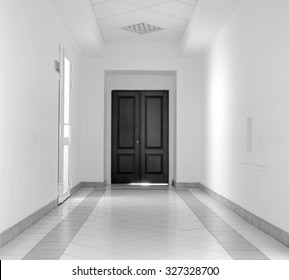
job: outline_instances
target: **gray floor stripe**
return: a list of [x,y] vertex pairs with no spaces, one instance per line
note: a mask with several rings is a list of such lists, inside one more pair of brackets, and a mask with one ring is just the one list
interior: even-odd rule
[[267,260],[270,259],[260,251],[252,244],[246,239],[223,220],[217,215],[213,211],[197,198],[194,194],[189,191],[185,189],[179,189],[175,188],[175,191],[193,212],[203,224],[206,228],[218,241],[221,245],[228,253],[233,259],[240,260]]
[[90,192],[84,200],[53,229],[37,244],[24,256],[23,260],[58,260],[62,255],[72,240],[81,228],[94,209],[98,202],[106,191],[106,189],[95,189]]

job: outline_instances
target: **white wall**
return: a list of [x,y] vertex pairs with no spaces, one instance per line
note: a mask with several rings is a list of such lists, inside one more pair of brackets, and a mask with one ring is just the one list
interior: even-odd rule
[[82,181],[87,182],[104,182],[104,109],[105,111],[104,100],[104,70],[102,61],[86,61],[84,64],[82,77],[83,77],[82,109],[82,164],[81,169],[82,177]]
[[[175,135],[176,151],[176,180],[180,182],[199,182],[200,142],[200,78],[199,63],[192,61],[183,61],[179,59],[177,44],[171,43],[106,43],[104,49],[104,60],[87,62],[85,67],[87,72],[85,83],[87,87],[82,100],[84,113],[83,124],[83,133],[82,137],[83,141],[82,149],[83,155],[83,176],[86,181],[104,181],[103,165],[109,165],[102,150],[111,145],[107,142],[103,142],[103,132],[107,133],[105,124],[107,120],[103,110],[104,106],[109,106],[109,100],[105,103],[105,96],[104,71],[176,71],[177,75],[176,101],[176,123],[177,135]],[[104,143],[98,147],[97,143]]]
[[200,182],[200,164],[201,128],[201,80],[202,78],[200,68],[200,63],[197,61],[193,62],[189,61],[181,61],[178,63],[177,84],[177,129],[176,133],[177,151],[177,158],[176,162],[177,170],[177,182]]
[[[289,39],[288,35],[289,17],[289,0],[247,0],[218,35],[204,59],[203,139],[203,160],[201,182],[213,190],[249,211],[289,233],[289,187],[289,112],[288,108],[289,100],[289,81],[288,77],[289,69]],[[253,152],[247,152],[247,129],[246,125],[248,116],[253,118]]]
[[59,22],[55,19],[50,9],[46,6],[45,1],[34,0],[20,1],[1,0],[0,5],[0,32],[1,36],[0,53],[0,75],[1,79],[0,86],[0,127],[1,131],[0,144],[0,173],[1,183],[0,188],[1,192],[0,199],[0,233],[57,198],[57,162],[58,98],[58,75],[54,70],[54,59],[58,59],[58,43],[65,45],[70,54],[70,59],[74,66],[74,90],[71,101],[72,115],[72,162],[73,184],[77,184],[80,180],[80,121],[80,111],[77,107],[80,101],[80,77],[81,58],[74,50]]

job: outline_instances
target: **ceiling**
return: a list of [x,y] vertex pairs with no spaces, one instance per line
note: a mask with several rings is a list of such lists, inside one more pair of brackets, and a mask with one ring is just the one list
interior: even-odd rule
[[[247,0],[139,0],[44,0],[47,4],[66,30],[75,46],[86,60],[103,58],[104,50],[107,46],[104,42],[145,42],[177,42],[180,57],[187,59],[197,59],[201,57],[221,29]],[[162,30],[141,35],[137,33],[120,29],[126,26],[136,24],[141,22],[162,28]]]
[[90,0],[96,20],[100,29],[105,42],[179,42],[187,26],[193,12],[199,0]]

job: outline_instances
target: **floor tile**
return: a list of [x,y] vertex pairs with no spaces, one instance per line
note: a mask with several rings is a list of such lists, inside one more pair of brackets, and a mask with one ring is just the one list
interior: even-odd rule
[[7,245],[9,246],[5,246],[0,249],[0,254],[13,254],[15,255],[20,254],[24,254],[29,252],[31,248],[32,247],[26,247],[28,246],[24,247],[12,246]]
[[260,252],[256,252],[256,250],[250,251],[252,250],[228,250],[228,252],[233,259],[238,260],[263,260],[267,259],[265,255],[264,255]]
[[23,258],[25,254],[0,254],[0,260],[21,260]]
[[187,189],[180,191],[171,187],[158,189],[149,188],[140,190],[136,187],[119,185],[115,188],[110,186],[105,189],[95,189],[89,188],[81,189],[59,207],[55,209],[38,222],[5,246],[0,249],[0,259],[50,259],[73,260],[145,260],[149,259],[154,260],[160,259],[167,260],[194,260],[269,259],[289,259],[289,248],[257,229],[198,189]]
[[42,241],[33,247],[33,249],[40,250],[58,250],[60,249],[65,250],[70,243],[70,241],[52,241],[48,242],[46,241]]
[[23,257],[23,260],[56,260],[60,259],[60,258],[64,252],[64,250],[53,250],[37,249],[33,249],[35,250],[31,250],[28,254]]

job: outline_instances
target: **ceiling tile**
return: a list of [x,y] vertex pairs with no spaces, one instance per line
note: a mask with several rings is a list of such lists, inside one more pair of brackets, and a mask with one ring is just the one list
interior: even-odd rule
[[[142,35],[143,38],[141,38],[146,41],[158,42],[162,42],[167,41],[174,42],[179,41],[180,38],[182,34],[181,33],[168,30],[163,30],[153,33]],[[141,40],[141,39],[139,40],[140,42]]]
[[168,2],[168,0],[120,0],[123,2],[134,5],[140,7],[144,8],[147,7],[153,6],[161,3]]
[[123,17],[121,16],[115,16],[113,17],[97,21],[101,29],[102,30],[104,31],[114,29],[119,29],[126,26],[133,24],[135,24],[135,20],[131,20]]
[[149,8],[150,10],[162,13],[168,15],[172,15],[178,13],[184,12],[188,10],[192,11],[194,7],[190,5],[183,2],[178,1],[174,0],[175,1],[171,1],[154,6]]
[[181,19],[187,21],[189,20],[192,14],[192,10],[188,10],[178,13],[176,13],[171,16],[173,16],[179,19]]
[[92,5],[96,5],[102,3],[110,1],[111,0],[91,0]]
[[164,30],[164,32],[160,35],[162,36],[159,36],[161,40],[165,40],[165,39],[173,41],[178,41],[182,35],[182,33],[169,30]]
[[183,2],[189,4],[193,6],[195,6],[199,0],[179,0],[177,1]]
[[164,17],[159,17],[161,18],[151,20],[149,23],[163,28],[169,28],[173,26],[186,25],[187,23],[188,22],[171,16],[162,16]]
[[133,35],[132,33],[132,36],[119,38],[115,41],[120,42],[135,42],[139,41],[139,37],[141,37],[141,35],[137,34]]
[[132,19],[136,21],[136,23],[142,22],[146,22],[150,20],[158,18],[161,16],[163,16],[159,13],[155,12],[144,9],[140,9],[142,10],[139,10],[127,13],[124,15],[122,15],[126,18]]
[[115,16],[113,14],[97,10],[98,9],[94,9],[94,12],[97,20],[99,20],[111,17],[111,16]]
[[[138,36],[130,37],[129,40],[126,41],[135,42],[148,42],[150,41],[146,38],[145,38],[141,35]],[[120,42],[124,42],[126,40],[122,39],[117,40]]]
[[[157,40],[155,38],[155,36],[151,35],[154,33],[150,33],[148,34],[140,35],[134,38],[134,41],[137,42],[148,42]],[[156,32],[158,33],[161,31]]]
[[[194,6],[199,0],[90,0],[97,21],[103,35],[104,41],[109,42],[176,42],[180,40],[195,7]],[[156,26],[164,29],[164,30],[152,32],[147,34],[139,34],[120,29],[133,24],[144,23]]]
[[133,37],[133,34],[121,29],[114,29],[112,30],[103,32],[103,37],[105,41],[117,41],[123,39],[127,40],[129,37]]
[[115,0],[111,0],[94,6],[94,9],[96,9],[99,11],[110,13],[116,15],[129,12],[135,10],[139,9],[135,6],[124,3],[120,1]]
[[168,30],[176,31],[182,33],[183,33],[185,29],[187,24],[183,24],[179,25],[175,25],[168,27],[165,28]]
[[145,36],[143,36],[141,35],[135,38],[133,38],[133,41],[136,42],[150,42],[155,40],[153,39],[151,39],[148,35],[148,34]]

